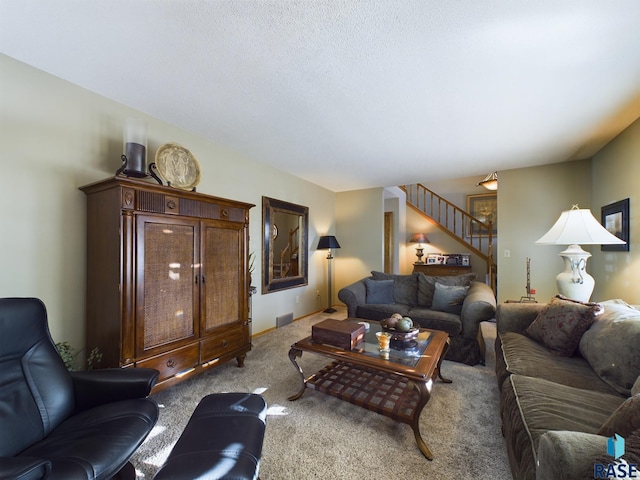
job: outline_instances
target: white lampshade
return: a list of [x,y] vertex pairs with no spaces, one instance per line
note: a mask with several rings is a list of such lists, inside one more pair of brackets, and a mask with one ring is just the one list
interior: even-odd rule
[[592,214],[589,209],[580,209],[575,206],[571,210],[567,210],[562,212],[559,218],[548,232],[535,242],[537,244],[557,244],[561,245],[584,244],[624,244],[625,242],[608,231],[598,222]]

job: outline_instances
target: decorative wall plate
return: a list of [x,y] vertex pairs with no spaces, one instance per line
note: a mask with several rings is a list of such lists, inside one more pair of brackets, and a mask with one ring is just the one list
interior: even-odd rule
[[160,174],[167,182],[171,186],[182,189],[188,190],[192,190],[199,184],[201,175],[199,163],[189,150],[176,143],[168,143],[160,146],[156,152],[155,159],[156,166]]

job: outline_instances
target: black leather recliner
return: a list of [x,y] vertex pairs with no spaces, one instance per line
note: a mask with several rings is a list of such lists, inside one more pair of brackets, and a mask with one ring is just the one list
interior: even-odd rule
[[113,477],[126,466],[132,472],[129,459],[151,431],[158,418],[158,405],[147,397],[156,381],[159,372],[148,369],[110,369],[82,372],[69,372],[58,354],[49,331],[45,306],[40,300],[32,298],[0,298],[0,479],[107,479]]

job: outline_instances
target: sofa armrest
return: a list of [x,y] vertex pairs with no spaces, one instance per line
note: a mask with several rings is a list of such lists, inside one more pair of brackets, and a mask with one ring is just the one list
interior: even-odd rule
[[480,282],[472,282],[463,303],[461,312],[462,334],[465,338],[476,339],[481,322],[495,318],[496,308],[496,300],[492,289],[487,284]]
[[143,368],[112,368],[88,371],[76,371],[70,372],[74,384],[76,407],[76,413],[99,405],[121,400],[147,397],[155,384],[159,374],[158,370]]
[[531,324],[546,305],[537,303],[504,303],[498,305],[496,313],[497,332],[502,333],[506,332],[523,333],[527,328]]
[[358,306],[366,303],[366,286],[363,278],[362,279],[339,290],[338,295],[339,300],[343,302],[347,307],[348,311],[347,312],[348,317],[355,317]]
[[4,457],[0,458],[0,479],[8,479],[29,480],[42,479],[47,478],[51,469],[51,465],[50,461],[38,458],[30,457]]
[[570,431],[549,431],[540,437],[538,449],[538,462],[536,470],[536,479],[541,480],[553,479],[562,480],[577,480],[587,478],[593,478],[594,464],[598,458],[603,457],[607,452],[607,438],[600,435]]

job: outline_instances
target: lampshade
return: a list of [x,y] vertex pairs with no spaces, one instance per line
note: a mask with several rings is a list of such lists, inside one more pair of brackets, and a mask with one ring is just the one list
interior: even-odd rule
[[422,233],[414,233],[411,238],[410,237],[409,243],[430,243],[430,242],[426,234]]
[[487,189],[492,191],[496,191],[498,188],[498,181],[497,172],[493,172],[485,177],[485,179],[478,183],[477,186],[482,186]]
[[332,236],[322,236],[320,237],[317,249],[320,250],[337,248],[341,248],[340,245],[337,240],[336,237],[331,235]]
[[571,210],[563,211],[558,219],[548,232],[535,242],[537,244],[557,244],[561,245],[584,244],[624,244],[625,242],[608,231],[598,222],[592,214],[589,209],[579,209],[577,205],[574,205]]

